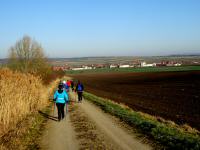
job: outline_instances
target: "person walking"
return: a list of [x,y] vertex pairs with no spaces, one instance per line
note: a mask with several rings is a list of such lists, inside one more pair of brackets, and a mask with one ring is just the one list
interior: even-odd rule
[[68,92],[70,90],[71,84],[70,80],[66,80],[68,81],[66,83],[68,87]]
[[63,87],[68,94],[69,91],[69,87],[66,81],[65,82],[65,83]]
[[63,83],[63,88],[65,88],[66,82],[64,79],[62,83]]
[[54,93],[54,101],[56,104],[58,112],[58,121],[61,121],[59,120],[64,119],[65,115],[64,110],[65,104],[67,104],[69,100],[67,92],[66,93],[63,89],[63,84],[59,84],[58,86],[58,90]]
[[84,86],[83,85],[79,80],[78,83],[76,87],[76,91],[78,95],[78,102],[81,102],[82,100],[82,95],[84,90]]
[[74,83],[72,79],[71,81],[71,85],[72,93],[74,90]]

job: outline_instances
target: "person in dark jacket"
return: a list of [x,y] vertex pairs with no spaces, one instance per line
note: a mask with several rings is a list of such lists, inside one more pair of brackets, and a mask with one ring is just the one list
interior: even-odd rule
[[78,102],[81,102],[82,100],[82,95],[84,90],[84,86],[83,85],[79,80],[78,83],[76,86],[76,91],[78,95]]
[[54,100],[56,104],[58,112],[58,121],[59,121],[65,117],[64,111],[65,103],[66,105],[69,100],[67,92],[66,93],[63,89],[63,84],[59,84],[58,86],[58,90],[54,93]]
[[72,93],[74,90],[74,83],[72,79],[71,81],[71,85]]

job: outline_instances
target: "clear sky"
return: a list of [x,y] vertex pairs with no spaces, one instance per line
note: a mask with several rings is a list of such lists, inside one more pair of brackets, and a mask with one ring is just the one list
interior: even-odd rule
[[73,57],[96,56],[112,56],[165,55],[172,54],[195,53],[200,53],[200,0],[0,0],[0,58],[7,57],[9,48],[25,35],[29,35],[42,44],[48,57]]

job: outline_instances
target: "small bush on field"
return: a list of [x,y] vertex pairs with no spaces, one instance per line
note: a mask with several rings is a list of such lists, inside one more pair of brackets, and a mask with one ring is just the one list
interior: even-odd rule
[[119,118],[130,125],[136,127],[141,132],[156,140],[156,142],[157,142],[163,145],[166,149],[187,150],[199,150],[200,148],[200,137],[198,132],[187,132],[183,129],[171,126],[167,124],[163,123],[160,122],[155,119],[141,115],[141,113],[136,112],[128,108],[121,107],[120,105],[113,102],[109,100],[107,100],[85,92],[84,95],[85,98],[90,101],[101,107],[104,111],[109,113]]
[[17,72],[14,72],[8,69],[0,69],[0,130],[0,136],[9,130],[15,127],[16,123],[20,121],[22,119],[27,115],[40,109],[44,107],[48,104],[47,92],[46,87],[43,86],[42,81],[41,79],[30,74],[25,74]]

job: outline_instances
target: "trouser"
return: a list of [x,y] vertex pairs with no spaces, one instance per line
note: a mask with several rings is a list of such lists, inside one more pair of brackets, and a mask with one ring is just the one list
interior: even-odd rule
[[74,91],[74,86],[71,86],[72,92]]
[[77,92],[78,94],[78,101],[82,101],[82,92]]
[[58,112],[58,119],[59,121],[65,117],[64,109],[65,105],[65,103],[56,103],[57,108]]

